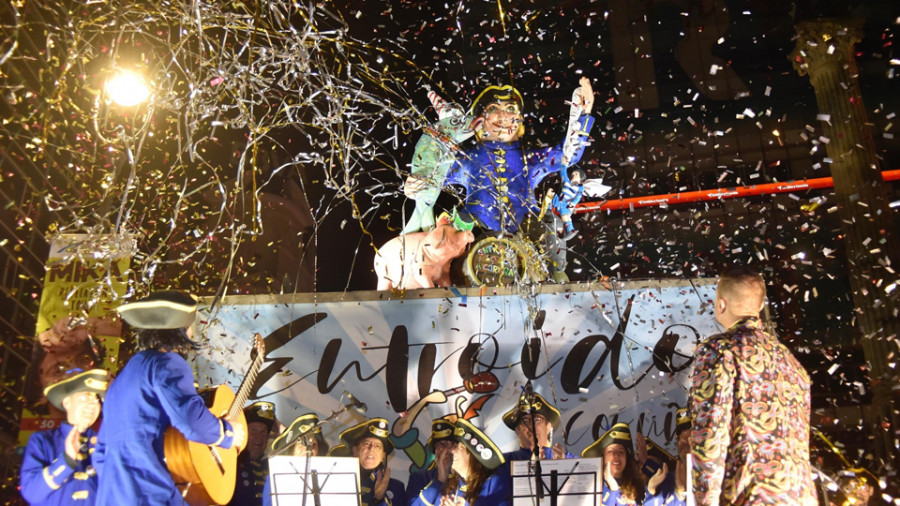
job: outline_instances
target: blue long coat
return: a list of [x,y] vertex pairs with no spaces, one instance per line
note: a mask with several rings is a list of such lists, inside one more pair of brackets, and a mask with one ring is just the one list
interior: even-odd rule
[[110,386],[103,407],[104,418],[99,434],[94,460],[99,479],[97,503],[103,505],[127,506],[150,505],[182,505],[182,500],[164,461],[164,432],[171,425],[178,429],[188,440],[230,448],[232,441],[232,428],[227,422],[212,415],[195,389],[192,371],[185,359],[175,353],[145,350],[132,357]]
[[69,461],[65,453],[65,439],[73,427],[65,422],[55,429],[32,434],[26,446],[20,474],[21,495],[32,505],[68,505],[74,503],[88,505],[95,504],[97,485],[97,476],[92,467],[91,453],[95,447],[92,441],[96,439],[97,433],[89,428],[81,436],[87,449],[87,453],[84,458],[76,461]]
[[547,175],[558,172],[579,161],[583,154],[588,133],[593,125],[592,116],[584,115],[579,118],[579,128],[574,152],[568,164],[564,163],[563,144],[553,147],[525,151],[519,142],[484,141],[463,153],[451,168],[445,183],[462,185],[466,190],[465,208],[478,222],[481,227],[493,231],[517,232],[528,212],[538,212],[540,207],[534,195],[534,189]]

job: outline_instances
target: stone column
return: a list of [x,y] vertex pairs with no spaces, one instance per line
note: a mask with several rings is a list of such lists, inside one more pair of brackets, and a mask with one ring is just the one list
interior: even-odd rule
[[880,175],[881,169],[857,80],[858,70],[854,56],[854,45],[862,39],[863,19],[820,19],[800,22],[795,26],[798,36],[795,49],[789,56],[797,73],[808,76],[815,91],[823,133],[829,140],[826,145],[850,271],[850,278],[856,318],[863,337],[862,345],[869,368],[874,408],[879,410],[881,420],[882,456],[898,464],[893,445],[897,437],[898,375],[900,315],[900,247],[885,187]]

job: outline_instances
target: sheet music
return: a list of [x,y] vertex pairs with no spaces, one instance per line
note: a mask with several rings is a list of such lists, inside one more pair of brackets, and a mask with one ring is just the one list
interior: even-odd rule
[[557,473],[556,506],[600,506],[602,502],[600,493],[602,489],[602,458],[583,458],[579,459],[541,460],[541,478],[544,488],[544,496],[539,502],[536,498],[534,464],[530,461],[513,461],[511,466],[513,481],[513,506],[550,506],[552,501],[551,492],[551,484],[553,472]]
[[309,459],[309,474],[306,474],[307,466],[306,457],[298,456],[277,456],[268,458],[273,506],[296,506],[302,504],[304,489],[307,495],[306,504],[310,506],[314,505],[312,470],[318,479],[321,504],[325,506],[359,506],[359,464],[357,458],[343,457],[313,457]]

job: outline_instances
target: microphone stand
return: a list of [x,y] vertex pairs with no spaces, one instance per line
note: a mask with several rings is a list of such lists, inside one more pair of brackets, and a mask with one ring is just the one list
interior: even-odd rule
[[[341,414],[348,411],[352,407],[357,407],[352,404],[345,404],[339,409],[333,412],[325,419],[318,422],[300,437],[303,438],[306,456],[304,475],[308,481],[310,477],[312,473],[312,489],[314,506],[321,506],[320,491],[317,472],[310,470],[311,464],[311,443],[315,438],[315,431],[337,417]],[[302,501],[302,506],[306,506],[307,498],[310,487],[304,483]],[[270,457],[282,455],[288,447],[285,447],[276,452],[270,453]]]
[[535,477],[535,485],[536,497],[538,502],[544,498],[544,492],[542,480],[541,455],[542,449],[539,443],[536,431],[536,427],[534,419],[534,406],[533,408],[534,397],[530,379],[526,385],[526,397],[529,404],[529,411],[531,414],[531,429],[533,442],[532,453],[531,457],[534,463]]

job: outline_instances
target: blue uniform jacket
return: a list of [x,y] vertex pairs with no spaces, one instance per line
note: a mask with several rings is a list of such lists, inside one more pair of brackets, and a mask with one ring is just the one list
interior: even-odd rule
[[[512,506],[512,498],[511,479],[505,466],[500,466],[484,483],[475,501],[471,503],[466,502],[466,506]],[[416,500],[410,503],[419,506],[435,506],[440,505],[442,485],[436,480],[432,480],[419,494]],[[457,496],[463,497],[467,488],[463,483],[456,492]]]
[[419,504],[418,499],[419,493],[433,480],[437,480],[437,467],[433,467],[430,469],[426,469],[417,471],[410,474],[406,488],[405,493],[408,506],[415,504]]
[[404,485],[399,480],[392,478],[389,481],[388,488],[382,501],[375,501],[374,492],[375,473],[360,468],[360,478],[361,506],[402,506],[406,504]]
[[97,434],[90,427],[81,436],[83,443],[82,450],[88,450],[76,461],[71,461],[65,454],[65,438],[74,427],[64,422],[59,428],[32,434],[26,446],[20,474],[21,495],[32,505],[64,505],[79,504],[90,505],[95,504],[97,485],[97,476],[91,464],[91,458]]
[[150,505],[182,505],[182,500],[164,461],[164,431],[171,425],[178,429],[189,440],[228,448],[232,445],[231,426],[211,413],[194,387],[193,374],[187,362],[178,354],[146,350],[134,355],[112,383],[106,395],[103,410],[104,418],[93,460],[99,479],[97,503],[103,505],[127,506]]
[[449,172],[444,184],[458,184],[466,189],[466,209],[478,222],[482,229],[515,233],[528,213],[540,211],[533,190],[547,175],[558,172],[579,161],[583,154],[588,133],[593,125],[592,116],[584,115],[579,119],[579,133],[576,137],[577,146],[568,165],[563,162],[563,144],[554,147],[524,151],[519,142],[488,141],[479,143],[459,156]]
[[231,506],[258,506],[264,504],[263,495],[269,472],[268,459],[264,457],[258,460],[252,460],[249,455],[249,452],[245,451],[238,457],[236,473],[236,481],[234,494],[231,501],[227,504]]
[[647,491],[644,502],[644,506],[685,506],[686,501],[678,498],[675,492],[675,470],[669,471],[664,480],[658,487],[655,495],[651,495]]

